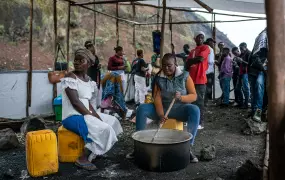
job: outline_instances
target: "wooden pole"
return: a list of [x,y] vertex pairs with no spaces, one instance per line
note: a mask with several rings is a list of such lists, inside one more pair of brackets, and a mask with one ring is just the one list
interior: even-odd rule
[[157,30],[159,30],[159,20],[160,6],[160,0],[158,0],[157,13]]
[[[133,27],[133,42],[134,54],[134,58],[136,55],[136,28],[134,24]],[[131,4],[133,4],[132,8],[133,12],[133,21],[135,21],[136,15],[136,8],[134,3]]]
[[68,10],[67,25],[67,31],[66,29],[67,33],[66,32],[67,36],[66,34],[67,37],[66,38],[67,54],[67,71],[69,71],[69,64],[70,58],[69,49],[69,45],[70,29],[70,18],[71,8],[71,4],[69,1],[68,6]]
[[119,13],[119,5],[120,4],[116,3],[116,18],[117,16],[116,23],[116,38],[117,40],[116,45],[119,46],[119,19],[118,21]]
[[275,0],[273,4],[271,0],[267,0],[265,1],[267,20],[267,29],[269,44],[269,54],[268,58],[269,66],[268,64],[269,82],[268,96],[269,104],[268,112],[269,114],[268,118],[269,126],[269,137],[270,147],[269,154],[270,152],[269,163],[269,180],[279,180],[284,179],[285,175],[285,144],[284,140],[285,128],[285,92],[284,88],[285,76],[285,64],[283,61],[285,54],[285,39],[284,4],[284,0]]
[[[54,0],[53,5],[53,10],[54,26],[54,65],[53,69],[55,70],[56,65],[57,51],[57,0]],[[53,100],[56,96],[57,98],[57,85],[55,84],[53,84]]]
[[209,12],[212,13],[213,11],[214,10],[207,5],[201,1],[199,0],[194,0],[195,2],[205,9]]
[[[54,57],[56,57],[57,49],[57,0],[54,0],[53,5],[53,11],[54,27]],[[55,62],[54,64],[54,69],[55,67]]]
[[[73,5],[84,5],[99,4],[111,4],[116,3],[120,2],[118,3],[131,2],[142,1],[142,0],[110,0],[106,1],[102,1],[94,2],[96,1],[90,2],[76,3]],[[147,1],[145,0],[143,0],[143,1]]]
[[161,33],[160,49],[160,54],[161,60],[163,56],[164,44],[164,40],[165,24],[166,8],[166,0],[163,0],[163,7],[162,18]]
[[34,1],[32,0],[30,0],[30,26],[29,47],[29,68],[27,80],[27,94],[26,111],[26,116],[29,116],[29,107],[31,107],[31,102],[32,84],[32,72],[33,68],[32,59],[32,50],[33,32],[33,15]]
[[265,154],[263,164],[263,180],[268,180],[268,172],[269,156],[269,132],[267,128],[266,139]]
[[[215,100],[216,95],[215,92],[216,88],[215,88],[216,86],[216,82],[215,84],[216,80],[215,82],[216,76],[216,67],[214,63],[214,75],[213,90],[213,99]],[[213,18],[214,22],[213,27],[213,32],[212,30],[213,35],[212,35],[215,42],[216,40],[216,21],[215,14],[213,14]],[[216,49],[214,45],[214,55],[216,55]]]
[[[93,33],[93,42],[95,50],[96,53],[96,35],[97,21],[96,13],[94,10],[93,15],[94,22]],[[93,7],[95,11],[96,8],[96,3],[95,5],[96,0],[93,1],[94,3]]]
[[[197,12],[209,14],[213,14],[211,13],[206,11],[198,10],[192,10],[180,8],[167,7],[167,9],[173,10],[174,11],[191,12]],[[235,17],[253,18],[264,18],[262,17],[253,16],[243,15],[230,14],[224,13],[218,13],[214,12],[215,15],[221,15]],[[148,4],[135,3],[136,6],[142,6],[147,7],[160,8],[159,6]],[[128,6],[132,4],[128,4],[124,3],[125,4],[121,4],[121,6]]]
[[[83,8],[97,13],[100,14],[104,15],[111,18],[118,19],[118,20],[133,24],[137,24],[137,22],[134,22],[127,19],[121,18],[119,18],[115,16],[105,13],[98,11],[83,5],[76,5]],[[70,1],[70,0],[67,2],[73,2],[75,1]]]
[[[204,24],[213,23],[213,21],[181,21],[177,22],[166,22],[163,24]],[[215,21],[215,23],[226,23],[241,22],[252,21],[263,20],[267,20],[264,18],[251,18],[253,19],[249,19],[235,20],[231,20],[219,21]],[[146,25],[153,25],[162,24],[162,21],[161,23],[159,22],[160,23],[155,22],[152,22],[148,23],[140,23],[134,24],[139,26]]]
[[[172,28],[172,24],[169,24],[170,35],[171,43],[172,44],[173,43],[173,39]],[[172,19],[171,10],[169,10],[169,22],[172,22]]]

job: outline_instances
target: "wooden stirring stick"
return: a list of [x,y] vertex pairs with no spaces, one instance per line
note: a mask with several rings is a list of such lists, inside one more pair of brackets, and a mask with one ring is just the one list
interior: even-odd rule
[[[165,117],[167,117],[175,102],[176,98],[173,98],[173,99],[167,111],[166,112]],[[154,135],[154,136],[151,141],[151,144],[153,142],[159,130],[160,130],[164,123],[160,123],[160,124],[155,134]]]

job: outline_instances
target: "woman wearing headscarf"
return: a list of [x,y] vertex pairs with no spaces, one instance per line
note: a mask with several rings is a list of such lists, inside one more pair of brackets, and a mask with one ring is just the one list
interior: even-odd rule
[[122,128],[119,122],[115,117],[104,114],[97,113],[92,105],[92,102],[96,97],[97,86],[95,82],[91,80],[87,74],[87,70],[95,59],[91,52],[86,49],[80,49],[75,52],[74,65],[74,71],[70,72],[61,80],[62,90],[62,123],[65,128],[81,136],[85,143],[85,149],[82,155],[76,160],[75,164],[80,167],[89,170],[95,170],[96,166],[90,162],[98,155],[102,155],[109,151],[117,140],[117,135],[122,132]]

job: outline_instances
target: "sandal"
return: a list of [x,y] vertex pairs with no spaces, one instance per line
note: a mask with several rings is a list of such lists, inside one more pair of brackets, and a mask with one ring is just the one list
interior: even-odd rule
[[97,170],[97,167],[93,164],[90,162],[82,163],[77,160],[76,159],[75,165],[81,168],[91,171]]

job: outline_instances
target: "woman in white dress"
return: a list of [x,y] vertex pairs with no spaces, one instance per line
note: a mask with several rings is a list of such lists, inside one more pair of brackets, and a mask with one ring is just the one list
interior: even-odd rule
[[96,97],[98,89],[95,82],[90,79],[87,75],[87,71],[95,57],[86,49],[80,49],[75,52],[74,67],[74,71],[69,73],[61,80],[62,90],[62,123],[65,128],[81,136],[85,142],[85,149],[81,157],[77,159],[75,164],[80,167],[89,170],[95,170],[96,166],[90,162],[98,155],[102,155],[111,149],[114,143],[118,141],[117,136],[119,134],[123,131],[119,121],[114,117],[109,115],[98,113],[95,111],[92,105]]

